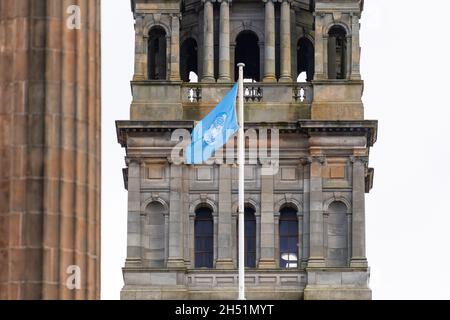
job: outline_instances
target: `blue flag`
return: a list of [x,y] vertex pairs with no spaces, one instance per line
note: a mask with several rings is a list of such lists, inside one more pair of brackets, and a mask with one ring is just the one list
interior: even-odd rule
[[186,164],[202,164],[212,157],[215,152],[228,142],[228,141],[239,129],[236,112],[236,100],[238,88],[238,83],[232,89],[218,105],[201,121],[197,124],[192,133],[191,138],[191,145],[188,146],[186,150],[185,157]]

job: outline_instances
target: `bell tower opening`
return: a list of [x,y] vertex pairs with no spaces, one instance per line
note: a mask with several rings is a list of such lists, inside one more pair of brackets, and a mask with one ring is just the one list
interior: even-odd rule
[[297,63],[298,68],[297,73],[299,75],[304,72],[306,73],[306,81],[311,82],[314,78],[314,69],[315,71],[314,65],[315,61],[314,60],[314,47],[311,41],[307,37],[303,37],[299,39],[297,49],[298,50],[297,57],[298,60]]
[[192,71],[198,77],[198,48],[196,40],[192,38],[188,38],[181,44],[180,55],[180,67],[181,77],[182,81],[187,82],[191,82],[192,78]]
[[347,46],[346,31],[342,26],[336,25],[331,28],[329,32],[328,43],[328,79],[346,79],[346,72],[347,68],[346,64]]
[[259,41],[258,37],[254,32],[247,30],[240,32],[236,39],[235,60],[236,69],[235,70],[235,79],[237,82],[239,73],[237,67],[237,63],[245,63],[244,76],[245,79],[250,79],[254,82],[260,82],[260,54]]
[[148,52],[148,80],[166,80],[167,60],[167,54],[166,33],[164,29],[158,26],[152,28],[149,33]]

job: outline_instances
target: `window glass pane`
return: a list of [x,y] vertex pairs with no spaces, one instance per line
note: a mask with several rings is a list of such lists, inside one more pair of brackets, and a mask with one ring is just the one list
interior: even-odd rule
[[212,211],[207,208],[201,208],[196,211],[195,230],[194,229],[195,237],[195,268],[202,268],[204,267],[209,268],[213,268],[213,254],[214,248],[213,239],[213,231],[214,233]]

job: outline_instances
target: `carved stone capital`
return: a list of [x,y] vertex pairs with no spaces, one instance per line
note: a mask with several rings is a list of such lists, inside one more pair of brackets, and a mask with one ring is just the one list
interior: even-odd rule
[[358,163],[359,162],[365,165],[368,165],[368,161],[369,163],[368,157],[354,156],[350,156],[349,159],[352,164]]
[[316,162],[321,164],[322,166],[326,161],[326,157],[324,156],[313,156],[312,157],[311,156],[312,162]]
[[301,165],[306,166],[311,164],[312,162],[312,158],[310,157],[303,157],[305,158],[301,158],[300,161]]
[[136,164],[140,165],[144,162],[142,158],[133,158],[127,157],[126,156],[125,161],[128,167],[129,166],[132,164]]

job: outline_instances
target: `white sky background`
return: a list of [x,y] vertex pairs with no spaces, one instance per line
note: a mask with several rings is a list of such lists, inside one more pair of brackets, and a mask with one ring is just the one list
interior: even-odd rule
[[[448,39],[448,17],[450,2],[443,0],[365,0],[361,35],[362,59],[362,75],[365,82],[364,100],[367,119],[379,119],[378,141],[371,153],[370,166],[375,168],[374,189],[366,198],[367,236],[367,253],[371,270],[371,285],[374,299],[450,299],[450,171],[448,167],[450,156],[450,105],[449,101],[450,83],[450,47]],[[102,55],[103,82],[102,243],[102,299],[118,299],[123,283],[121,269],[124,264],[126,253],[127,195],[123,183],[124,151],[116,141],[115,120],[128,120],[131,99],[130,82],[132,78],[134,61],[134,29],[129,0],[103,1],[102,25],[103,41]]]

